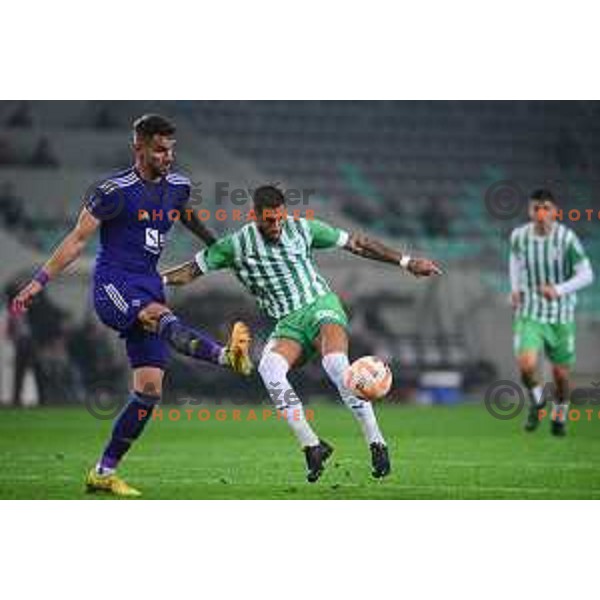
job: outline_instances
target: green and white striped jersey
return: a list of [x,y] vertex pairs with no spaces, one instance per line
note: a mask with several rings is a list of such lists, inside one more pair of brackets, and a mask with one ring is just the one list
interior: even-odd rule
[[524,293],[523,301],[517,312],[516,317],[527,317],[543,323],[567,323],[573,321],[576,303],[576,293],[569,293],[553,300],[547,300],[539,291],[540,286],[546,284],[560,284],[571,278],[575,272],[575,265],[586,258],[582,245],[576,234],[563,224],[554,222],[549,233],[544,236],[537,235],[532,222],[512,230],[511,238],[511,260],[516,260],[518,265],[518,289]]
[[196,255],[196,262],[203,273],[226,268],[232,269],[240,281],[256,299],[259,307],[271,317],[278,320],[291,313],[310,304],[331,291],[327,283],[317,270],[311,250],[345,246],[348,239],[348,233],[317,220],[297,219],[288,217],[283,224],[281,238],[275,243],[270,243],[263,238],[255,222],[249,223],[238,230],[222,238]]

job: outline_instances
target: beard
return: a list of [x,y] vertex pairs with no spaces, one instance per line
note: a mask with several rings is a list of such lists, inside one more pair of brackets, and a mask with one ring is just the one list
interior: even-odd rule
[[161,164],[161,163],[149,161],[148,166],[149,170],[153,179],[165,176],[170,170],[170,165]]

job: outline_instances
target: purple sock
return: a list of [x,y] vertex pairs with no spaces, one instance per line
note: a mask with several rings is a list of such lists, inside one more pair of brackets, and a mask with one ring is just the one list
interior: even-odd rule
[[175,351],[188,356],[215,364],[219,364],[219,358],[224,347],[207,335],[186,325],[172,313],[165,313],[159,320],[158,333],[159,337],[168,343]]
[[99,464],[99,469],[115,469],[134,441],[140,436],[152,414],[153,408],[161,397],[132,391],[129,396],[128,401],[114,422],[111,438],[105,448]]

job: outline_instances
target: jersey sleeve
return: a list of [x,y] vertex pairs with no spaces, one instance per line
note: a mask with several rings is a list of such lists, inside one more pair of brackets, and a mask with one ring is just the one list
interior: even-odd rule
[[567,248],[567,259],[569,263],[573,268],[580,262],[587,259],[585,251],[582,244],[578,237],[575,233],[571,231]]
[[100,186],[93,190],[84,200],[84,206],[93,216],[102,221],[106,221],[115,218],[120,212],[124,205],[124,199],[122,190],[116,187],[106,189]]
[[324,249],[336,247],[344,247],[349,238],[349,234],[344,230],[332,226],[322,221],[314,219],[316,220],[306,220],[311,236],[311,247],[319,249]]
[[172,190],[174,204],[177,209],[184,209],[190,199],[191,193],[191,183],[188,178],[178,173],[173,173],[166,176],[173,189]]
[[195,259],[198,266],[203,273],[208,273],[210,272],[233,267],[235,257],[233,242],[230,236],[225,236],[209,247],[202,250],[196,254]]
[[512,231],[510,242],[510,255],[517,259],[521,259],[522,253],[519,231],[520,230],[516,229]]
[[509,253],[509,274],[511,290],[512,292],[520,291],[521,287],[521,274],[523,262],[522,259],[522,253],[519,232],[516,228],[511,235]]

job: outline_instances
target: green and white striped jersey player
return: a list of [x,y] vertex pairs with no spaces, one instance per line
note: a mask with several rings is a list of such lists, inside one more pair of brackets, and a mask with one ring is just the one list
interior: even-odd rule
[[[525,427],[530,431],[536,429],[539,422],[539,409],[545,402],[537,373],[538,356],[544,351],[552,365],[559,404],[565,404],[568,400],[568,380],[569,368],[575,363],[575,323],[576,291],[593,282],[593,272],[581,242],[573,230],[555,220],[556,206],[549,190],[538,190],[532,194],[529,208],[530,222],[513,230],[510,242],[510,265],[511,297],[514,310],[514,346],[523,382],[530,391],[532,409]],[[553,432],[559,435],[564,434],[564,415],[567,409],[563,411],[554,411]]]
[[336,387],[344,403],[358,420],[370,449],[373,477],[385,477],[390,471],[390,463],[386,444],[380,430],[371,404],[354,396],[343,384],[343,375],[348,365],[348,320],[340,300],[317,269],[313,256],[314,249],[341,248],[360,256],[393,264],[418,276],[436,275],[441,272],[437,264],[427,259],[405,256],[366,236],[349,233],[318,220],[296,219],[287,216],[284,211],[284,194],[275,186],[263,186],[254,192],[254,208],[256,220],[227,235],[196,255],[195,259],[164,273],[166,282],[174,285],[186,283],[197,276],[221,269],[230,269],[257,301],[259,308],[277,322],[258,366],[259,373],[277,409],[283,414],[304,450],[308,471],[308,481],[317,481],[333,449],[329,443],[319,439],[306,419],[301,403],[288,381],[288,372],[304,358],[310,357],[317,352],[321,355],[323,369]]
[[[197,253],[196,260],[200,269],[204,273],[222,269],[231,269],[242,283],[256,298],[259,308],[271,318],[280,321],[289,315],[317,302],[323,306],[323,298],[333,296],[328,284],[318,271],[312,256],[312,249],[322,249],[345,246],[349,237],[347,233],[316,220],[296,219],[288,217],[283,224],[280,240],[276,245],[264,239],[255,222],[251,222],[235,232],[222,238],[209,248]],[[334,310],[329,317],[333,321],[346,325],[342,310],[338,313]],[[298,341],[304,346],[310,345],[311,341],[299,336]]]
[[[515,315],[517,319],[530,319],[540,323],[559,324],[574,323],[578,283],[587,284],[591,267],[582,245],[574,231],[560,223],[553,223],[549,231],[541,235],[537,233],[533,222],[514,229],[511,236],[511,273],[512,289],[522,292],[522,301],[517,305]],[[548,297],[542,292],[545,284],[554,286],[557,292],[556,297]]]

